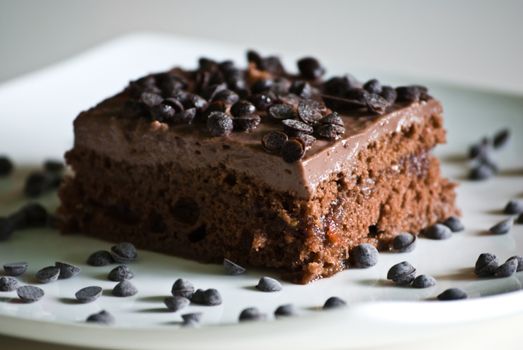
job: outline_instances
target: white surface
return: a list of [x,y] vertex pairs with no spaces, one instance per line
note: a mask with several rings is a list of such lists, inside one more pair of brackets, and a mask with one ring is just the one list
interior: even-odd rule
[[[98,248],[108,248],[107,243],[79,236],[63,237],[54,232],[28,231],[15,236],[12,241],[0,244],[0,263],[25,258],[30,264],[29,280],[37,269],[62,259],[82,266],[83,274],[77,278],[41,286],[46,292],[45,300],[29,305],[13,302],[16,293],[0,293],[0,333],[32,339],[91,347],[245,349],[266,348],[274,344],[307,348],[357,348],[396,344],[415,347],[418,340],[430,338],[430,346],[468,343],[485,348],[493,338],[503,337],[506,347],[522,340],[520,333],[508,331],[523,319],[522,272],[511,278],[495,280],[477,280],[470,270],[480,252],[488,251],[496,254],[503,260],[514,254],[523,254],[523,225],[516,226],[510,234],[496,237],[485,234],[485,230],[504,217],[499,211],[510,198],[523,196],[523,163],[519,154],[523,146],[523,102],[521,98],[437,84],[429,84],[433,94],[442,100],[446,109],[446,123],[449,130],[449,143],[440,149],[445,174],[460,181],[467,168],[455,158],[463,154],[465,147],[485,134],[505,126],[511,127],[514,135],[510,146],[499,153],[501,176],[484,183],[462,182],[458,190],[458,203],[463,211],[467,230],[446,241],[431,241],[420,239],[415,252],[403,254],[381,254],[379,264],[371,269],[345,271],[333,277],[305,286],[285,284],[282,293],[264,294],[251,290],[260,275],[271,272],[255,271],[240,277],[223,276],[220,266],[200,264],[143,251],[140,261],[132,266],[137,276],[132,280],[140,292],[135,298],[119,299],[106,294],[95,303],[84,305],[71,305],[69,300],[80,287],[97,284],[108,290],[115,284],[103,279],[111,267],[93,268],[83,264],[88,254]],[[0,117],[0,151],[7,153],[20,163],[37,163],[44,157],[58,157],[70,146],[72,139],[71,122],[78,112],[122,88],[130,78],[152,71],[164,69],[175,63],[191,67],[198,56],[212,52],[214,57],[243,59],[243,51],[234,47],[155,36],[132,36],[108,44],[64,63],[0,87],[0,104],[4,113]],[[179,277],[187,277],[201,288],[216,287],[221,291],[225,303],[217,308],[192,307],[183,311],[204,310],[204,327],[194,330],[178,329],[179,313],[160,312],[163,305],[160,298],[168,295],[173,281]],[[422,273],[433,274],[438,280],[438,286],[424,290],[393,287],[384,280],[390,265],[407,259]],[[274,321],[236,326],[237,314],[245,307],[255,305],[270,315],[279,304],[293,302],[299,307],[301,316],[287,321]],[[0,181],[0,215],[10,212],[22,202],[20,177]],[[463,302],[443,303],[428,301],[450,285],[466,289],[472,299]],[[115,314],[118,323],[110,328],[87,326],[82,321],[91,313],[105,308]],[[351,305],[342,312],[324,313],[316,309],[332,294],[346,299]],[[351,71],[350,67],[331,62],[326,65],[339,68],[330,71]],[[380,74],[384,82],[402,82],[394,76]],[[361,80],[373,76],[375,72],[354,72]],[[51,206],[56,205],[56,199],[51,196],[44,199]]]

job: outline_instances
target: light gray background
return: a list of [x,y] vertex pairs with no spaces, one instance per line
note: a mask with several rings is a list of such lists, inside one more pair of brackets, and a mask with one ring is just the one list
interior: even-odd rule
[[383,70],[412,75],[448,80],[523,92],[523,0],[446,0],[434,1],[412,0],[340,1],[317,0],[307,1],[262,0],[250,1],[233,0],[213,1],[194,0],[110,1],[49,0],[45,1],[13,0],[0,0],[0,82],[63,59],[106,40],[133,31],[158,31],[182,35],[215,39],[250,47],[264,46],[276,52],[284,50],[345,58],[348,67],[379,67]]

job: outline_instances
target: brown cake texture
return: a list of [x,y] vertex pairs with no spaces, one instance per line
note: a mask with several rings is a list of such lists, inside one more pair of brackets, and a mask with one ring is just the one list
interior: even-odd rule
[[454,184],[441,176],[438,161],[430,151],[445,140],[441,103],[429,95],[427,89],[416,85],[391,88],[373,80],[362,85],[349,75],[322,79],[324,70],[316,59],[306,58],[298,62],[299,74],[288,74],[275,56],[263,57],[251,50],[247,69],[239,69],[231,62],[200,59],[198,68],[193,70],[173,69],[167,72],[152,74],[132,82],[121,92],[79,115],[74,122],[75,142],[65,159],[75,173],[66,179],[60,191],[61,205],[58,212],[64,232],[80,232],[111,241],[130,241],[139,247],[205,262],[220,262],[226,258],[245,265],[278,269],[291,281],[305,283],[334,274],[350,266],[351,249],[362,243],[370,243],[386,251],[393,237],[401,232],[419,233],[422,228],[460,213],[455,206]]

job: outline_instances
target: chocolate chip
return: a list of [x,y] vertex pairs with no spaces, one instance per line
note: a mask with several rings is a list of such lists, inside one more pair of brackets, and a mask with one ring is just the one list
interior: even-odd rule
[[508,260],[497,268],[494,273],[494,277],[502,278],[511,276],[518,270],[519,262],[517,258],[509,258]]
[[274,79],[271,87],[271,91],[277,95],[283,95],[288,94],[291,84],[291,83],[288,79],[281,77]]
[[120,282],[113,288],[112,293],[113,296],[122,297],[129,297],[134,295],[138,293],[138,291],[134,285],[129,281],[128,280],[124,280]]
[[357,107],[368,107],[368,101],[370,97],[371,94],[365,90],[361,88],[351,88],[346,92],[345,97],[345,101],[350,105]]
[[67,279],[75,276],[79,274],[81,270],[79,267],[63,262],[55,262],[55,267],[59,268],[60,272],[59,275],[59,279]]
[[508,129],[502,129],[495,134],[493,138],[493,147],[497,149],[504,147],[506,145],[510,138],[510,130]]
[[232,105],[239,101],[239,96],[233,91],[228,89],[224,89],[215,93],[212,99],[214,101],[222,101],[227,105]]
[[372,79],[368,81],[363,85],[363,88],[367,91],[372,94],[380,94],[382,90],[382,87],[380,82],[376,79]]
[[9,175],[13,171],[14,167],[14,166],[11,160],[6,156],[0,156],[0,177],[3,177]]
[[25,181],[24,188],[24,193],[27,197],[31,198],[35,198],[57,187],[61,181],[61,175],[56,173],[36,171],[29,174]]
[[264,292],[275,292],[280,291],[282,290],[282,286],[280,282],[273,278],[264,276],[266,277],[261,277],[256,287],[257,290]]
[[475,264],[474,273],[479,277],[487,277],[492,276],[498,267],[498,263],[497,258],[494,254],[487,253],[483,253],[479,255],[479,256]]
[[366,102],[367,108],[368,108],[370,112],[381,115],[385,113],[387,109],[390,104],[389,101],[377,94],[370,93],[367,95]]
[[270,79],[259,79],[251,85],[251,89],[252,93],[262,93],[267,92],[272,89],[271,88],[274,82]]
[[518,262],[517,272],[523,271],[523,256],[519,256],[518,255],[508,258],[511,259],[516,259]]
[[190,304],[190,300],[188,298],[180,296],[173,296],[171,297],[167,297],[164,299],[164,303],[166,306],[168,310],[175,312],[182,309],[186,307]]
[[392,266],[389,270],[387,274],[387,279],[392,280],[395,284],[400,285],[407,285],[411,283],[415,277],[416,270],[409,262],[404,261],[399,263]]
[[181,296],[190,299],[194,293],[195,289],[193,284],[189,281],[185,279],[180,278],[175,281],[172,287],[171,292],[173,296]]
[[518,224],[523,224],[523,213],[521,214],[520,214],[517,218],[515,222]]
[[139,101],[146,106],[150,108],[159,105],[163,101],[163,97],[160,95],[155,93],[147,92],[143,92],[140,96]]
[[268,111],[270,116],[274,118],[275,119],[283,120],[284,119],[294,119],[297,115],[295,110],[291,105],[285,104],[275,104],[270,107]]
[[523,200],[510,200],[506,205],[504,209],[504,213],[512,215],[515,215],[523,213]]
[[450,216],[441,223],[446,226],[453,232],[459,232],[464,230],[465,229],[464,226],[460,220],[460,219],[454,216]]
[[0,276],[0,292],[7,292],[16,290],[18,286],[18,282],[14,277],[6,276]]
[[299,133],[312,134],[314,130],[313,127],[305,123],[298,120],[288,119],[287,119],[280,121],[283,125],[284,130],[288,135],[293,136]]
[[492,177],[495,173],[491,167],[485,164],[478,164],[478,165],[471,169],[468,178],[471,180],[479,181],[481,180],[485,180]]
[[449,288],[437,296],[437,299],[441,301],[448,301],[465,299],[468,297],[466,293],[462,290],[458,288]]
[[403,232],[394,237],[392,241],[392,245],[394,250],[401,252],[409,252],[413,250],[415,248],[416,244],[416,237],[414,234],[407,232]]
[[257,66],[261,65],[262,59],[261,55],[257,52],[253,50],[248,50],[247,53],[247,59],[249,63],[253,63]]
[[225,136],[229,135],[232,131],[234,127],[232,118],[226,114],[222,112],[212,112],[209,116],[207,120],[207,130],[211,136]]
[[108,279],[112,281],[119,282],[132,279],[134,277],[134,273],[131,271],[127,265],[119,265],[111,270],[108,275]]
[[17,293],[17,294],[20,299],[24,302],[29,303],[35,302],[41,299],[44,295],[44,291],[40,288],[35,286],[31,286],[27,285],[28,286],[22,286],[16,289]]
[[0,218],[0,241],[5,241],[9,239],[12,235],[16,228],[16,222],[11,218]]
[[292,304],[286,304],[278,306],[274,312],[274,315],[277,317],[292,316],[296,315],[296,309],[294,305]]
[[90,323],[103,324],[107,325],[109,324],[113,324],[115,321],[114,317],[108,312],[104,310],[101,311],[93,314],[87,317],[86,322]]
[[54,266],[49,266],[39,270],[36,274],[36,280],[40,283],[48,283],[56,281],[59,277],[60,273],[60,269],[58,267]]
[[285,71],[281,62],[279,58],[275,56],[268,56],[264,58],[263,58],[260,65],[257,67],[260,69],[266,71],[275,75],[282,75],[286,72]]
[[8,263],[3,265],[3,268],[6,275],[11,276],[19,276],[25,273],[28,267],[28,263],[24,262],[15,262],[13,263]]
[[324,117],[320,120],[320,124],[330,124],[337,125],[343,127],[344,127],[344,123],[343,120],[340,115],[336,112],[333,112]]
[[395,89],[390,86],[383,86],[381,90],[380,96],[384,98],[389,104],[390,105],[394,104],[397,98],[397,93]]
[[289,92],[296,95],[301,97],[307,99],[311,97],[313,92],[310,84],[304,81],[297,80],[292,82],[290,87],[289,88]]
[[308,124],[314,124],[324,117],[320,112],[325,108],[322,104],[317,101],[313,100],[302,100],[298,105],[298,115],[302,121]]
[[201,305],[212,306],[220,305],[222,303],[222,299],[220,293],[215,289],[211,288],[206,290],[198,289],[196,290],[190,299],[193,303]]
[[262,144],[265,150],[270,153],[279,153],[285,143],[288,139],[288,137],[285,133],[278,131],[271,131],[267,133],[262,137]]
[[309,149],[314,143],[316,140],[316,138],[314,136],[306,134],[298,134],[293,138],[295,139],[302,143],[303,146],[305,150]]
[[412,282],[412,287],[417,288],[428,288],[433,286],[436,285],[436,281],[434,277],[426,275],[418,275]]
[[341,96],[345,96],[348,90],[356,86],[357,84],[356,80],[352,76],[346,75],[347,76],[335,77],[331,78],[323,84],[323,90],[328,94],[341,97]]
[[377,264],[379,254],[377,249],[372,245],[367,243],[363,243],[353,248],[350,253],[350,259],[351,265],[357,268],[366,268],[371,267]]
[[138,255],[137,251],[135,247],[132,243],[126,242],[121,242],[111,247],[111,255],[114,261],[121,263],[128,263],[133,262],[137,259]]
[[233,126],[235,131],[244,132],[249,132],[253,130],[260,124],[261,120],[260,116],[255,114],[251,114],[249,115],[244,115],[240,117],[233,118]]
[[191,327],[198,326],[201,321],[202,315],[204,315],[200,312],[192,312],[194,313],[189,313],[183,314],[181,315],[183,322],[183,326],[187,327]]
[[315,135],[319,138],[327,140],[336,140],[340,138],[345,132],[345,128],[342,126],[337,125],[333,124],[320,124],[322,125],[318,125],[315,129]]
[[490,140],[486,137],[484,137],[481,141],[470,146],[468,154],[469,159],[483,158],[488,157],[488,155],[491,151]]
[[64,170],[65,166],[63,162],[59,160],[49,159],[44,161],[43,166],[44,170],[48,172],[61,172]]
[[255,94],[250,97],[250,101],[253,103],[257,110],[264,111],[266,111],[273,103],[273,98],[267,94]]
[[176,113],[183,111],[185,108],[182,102],[177,99],[178,98],[171,97],[169,98],[164,99],[160,105],[163,105],[171,107],[175,114]]
[[431,239],[438,240],[442,240],[450,238],[452,235],[452,231],[446,226],[442,224],[434,224],[422,230],[422,233],[424,237]]
[[301,75],[306,79],[315,80],[319,78],[325,74],[325,70],[320,64],[318,60],[312,57],[305,57],[297,61],[297,65]]
[[299,141],[295,139],[290,139],[285,142],[281,150],[281,154],[284,161],[290,163],[300,160],[303,156],[305,152],[303,144]]
[[240,322],[251,321],[261,321],[266,319],[266,315],[262,313],[255,307],[248,307],[241,311],[240,315],[239,316],[239,320]]
[[102,288],[98,286],[90,286],[82,288],[75,293],[75,296],[78,301],[82,303],[89,303],[94,301],[98,299],[102,294]]
[[243,267],[235,263],[228,259],[224,258],[223,263],[224,269],[227,274],[232,275],[239,275],[245,273],[246,269]]
[[418,86],[412,85],[410,86],[401,86],[396,88],[397,95],[397,99],[398,101],[407,102],[416,102],[420,100],[421,93],[422,91]]
[[[227,90],[227,85],[224,83],[215,83],[217,84],[212,84],[204,87],[203,89],[202,87],[201,95],[206,99],[210,101],[214,100],[215,102],[214,98],[218,93],[224,90]],[[204,73],[203,74],[204,78],[206,75],[208,80],[209,79],[209,75]],[[222,97],[227,97],[228,93],[224,93],[226,95]],[[224,103],[226,102],[224,101],[219,101]]]
[[489,232],[496,235],[504,234],[508,233],[511,229],[513,225],[513,218],[508,218],[496,224],[489,229]]
[[185,110],[175,114],[172,119],[172,122],[176,124],[192,124],[195,118],[197,113],[197,109],[193,107],[194,108],[189,108]]
[[323,307],[324,310],[337,309],[335,308],[345,307],[347,304],[344,300],[338,297],[334,296],[332,296],[327,299],[324,304]]
[[93,266],[105,266],[114,263],[114,260],[110,252],[104,250],[100,250],[93,253],[89,256],[87,260],[87,264]]
[[240,117],[240,116],[253,114],[256,110],[256,108],[251,102],[244,100],[243,100],[236,102],[231,108],[231,114],[236,117]]

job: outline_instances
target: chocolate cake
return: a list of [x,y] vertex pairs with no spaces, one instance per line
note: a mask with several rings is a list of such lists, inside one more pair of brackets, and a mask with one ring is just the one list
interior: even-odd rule
[[60,191],[62,228],[64,232],[80,232],[111,241],[129,241],[142,248],[206,262],[220,262],[225,258],[247,265],[281,269],[288,279],[301,284],[330,275],[349,267],[352,248],[362,243],[370,243],[383,250],[388,248],[393,237],[403,231],[418,233],[422,228],[456,214],[454,184],[441,176],[438,161],[430,151],[445,140],[441,105],[424,87],[416,85],[391,88],[374,79],[362,84],[349,75],[323,79],[325,70],[315,58],[300,59],[297,74],[287,72],[276,56],[263,57],[249,50],[247,67],[241,70],[230,61],[219,62],[200,58],[198,68],[193,70],[177,68],[133,81],[121,92],[79,115],[74,122],[75,146],[64,156],[75,174],[65,179]]

